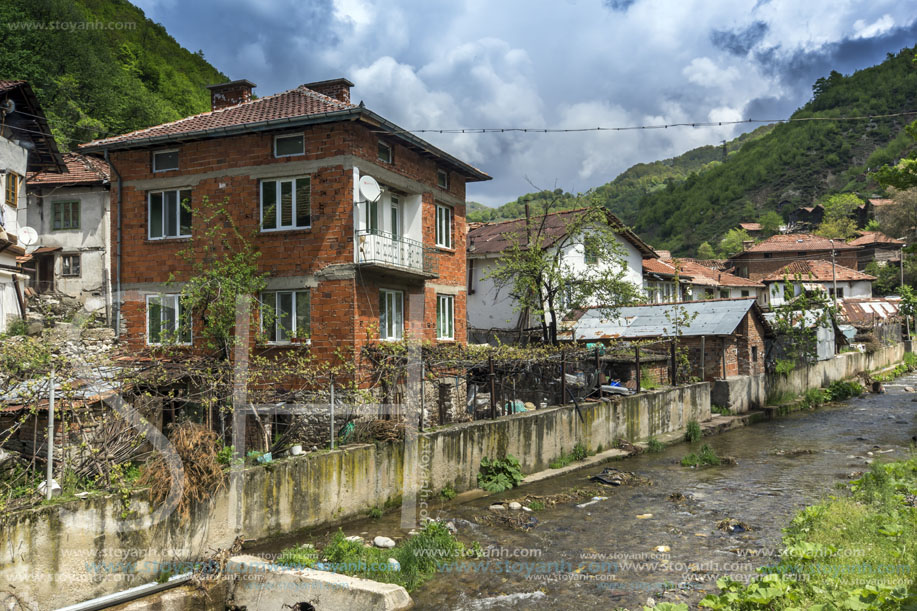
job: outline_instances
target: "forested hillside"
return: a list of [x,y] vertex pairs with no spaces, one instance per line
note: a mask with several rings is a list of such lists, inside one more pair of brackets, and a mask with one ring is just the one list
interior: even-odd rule
[[98,136],[120,133],[178,119],[210,109],[209,93],[204,86],[228,79],[204,59],[202,53],[193,53],[181,47],[162,26],[147,19],[140,9],[123,0],[3,0],[0,4],[0,79],[27,79],[36,92],[61,148],[67,150]]
[[[914,49],[906,49],[895,55],[890,54],[882,64],[845,76],[836,72],[815,82],[812,100],[794,114],[792,118],[812,120],[761,127],[728,143],[726,159],[721,147],[705,146],[668,160],[633,166],[612,181],[593,190],[598,199],[654,246],[692,257],[702,242],[716,243],[731,228],[744,221],[758,221],[766,211],[776,211],[783,215],[800,206],[805,206],[828,194],[853,191],[864,197],[882,192],[867,173],[914,150],[914,140],[902,130],[916,115],[868,120],[827,120],[842,117],[901,113],[917,110],[917,67],[913,64]],[[577,196],[558,190],[527,194],[497,209],[476,209],[468,214],[472,220],[496,220],[521,217],[526,200],[534,211],[544,202],[557,200],[557,207],[572,207],[583,203]]]

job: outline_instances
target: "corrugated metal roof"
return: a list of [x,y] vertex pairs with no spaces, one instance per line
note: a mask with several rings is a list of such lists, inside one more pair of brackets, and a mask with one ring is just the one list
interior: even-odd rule
[[589,340],[619,338],[647,338],[674,335],[674,327],[665,314],[672,315],[674,305],[683,308],[688,317],[695,316],[690,324],[679,331],[683,336],[729,335],[734,332],[750,309],[755,306],[755,298],[732,300],[717,300],[658,305],[620,307],[615,318],[607,318],[601,308],[593,308],[585,312],[576,323],[573,328],[576,340]]

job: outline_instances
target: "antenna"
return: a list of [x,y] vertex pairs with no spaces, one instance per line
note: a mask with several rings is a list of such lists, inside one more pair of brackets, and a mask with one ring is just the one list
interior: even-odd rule
[[381,189],[377,181],[372,177],[368,175],[363,175],[359,181],[359,191],[360,193],[366,201],[373,202],[377,201],[381,195]]

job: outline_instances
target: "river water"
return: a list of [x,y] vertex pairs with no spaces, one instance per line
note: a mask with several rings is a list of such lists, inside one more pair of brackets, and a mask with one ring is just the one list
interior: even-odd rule
[[[693,448],[681,443],[656,454],[644,454],[529,485],[503,494],[461,504],[446,504],[432,513],[456,523],[460,540],[480,542],[488,557],[450,565],[412,594],[417,609],[482,610],[541,608],[588,609],[641,609],[649,597],[663,601],[696,603],[704,594],[716,591],[715,580],[723,574],[746,580],[758,567],[776,562],[782,528],[797,510],[822,498],[853,475],[868,468],[868,461],[905,458],[917,430],[917,395],[905,391],[905,386],[917,386],[917,376],[908,376],[886,386],[887,394],[865,396],[703,439],[721,456],[733,456],[738,464],[696,469],[682,467],[678,461]],[[602,488],[607,499],[579,508],[589,498],[560,503],[554,507],[526,514],[538,522],[526,532],[501,525],[478,524],[490,504],[535,495],[551,495],[587,485],[589,476],[608,466],[632,472],[650,483]],[[398,512],[378,520],[367,520],[343,526],[346,534],[398,535]],[[732,532],[716,527],[727,518],[743,524]]]

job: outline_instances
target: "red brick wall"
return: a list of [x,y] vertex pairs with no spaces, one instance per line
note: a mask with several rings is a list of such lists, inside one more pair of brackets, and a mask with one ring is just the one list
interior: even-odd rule
[[[259,133],[180,144],[178,171],[152,173],[150,150],[112,151],[111,160],[124,181],[158,179],[226,171],[192,185],[192,208],[197,208],[202,197],[227,201],[235,222],[243,233],[253,234],[256,247],[262,252],[258,267],[272,277],[312,275],[333,264],[353,264],[353,171],[341,165],[324,167],[311,173],[312,228],[259,234],[259,181],[238,168],[318,160],[337,155],[353,155],[425,185],[422,200],[424,245],[434,246],[436,187],[437,162],[386,138],[393,149],[393,164],[377,161],[377,135],[364,126],[349,122],[304,128],[306,155],[293,157],[273,158],[273,133]],[[357,348],[366,341],[369,325],[378,323],[379,287],[404,290],[407,307],[408,294],[424,294],[425,315],[420,337],[431,340],[435,338],[436,290],[419,280],[393,278],[365,268],[353,279],[321,281],[312,291],[312,349],[319,355],[329,355],[342,343]],[[192,267],[177,255],[191,241],[186,239],[147,240],[147,192],[126,184],[123,188],[121,284],[165,283],[173,272],[177,281],[187,280]],[[454,206],[454,250],[438,249],[439,276],[428,283],[462,289],[455,297],[456,341],[465,342],[465,205]],[[122,309],[128,344],[136,349],[145,345],[145,300],[138,294],[136,300],[126,302]],[[463,177],[450,171],[449,194],[464,202],[465,182]],[[117,189],[112,189],[112,241],[117,240]],[[194,216],[192,234],[198,237],[204,229],[200,214]]]

